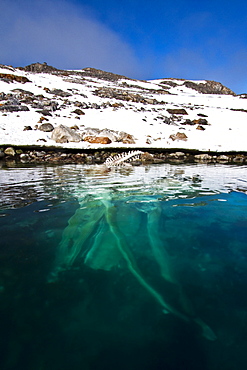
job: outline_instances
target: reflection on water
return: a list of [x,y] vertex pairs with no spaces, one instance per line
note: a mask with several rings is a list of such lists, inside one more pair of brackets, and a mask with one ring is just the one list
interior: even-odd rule
[[0,360],[2,369],[229,369],[244,369],[246,364],[247,326],[247,299],[245,293],[247,285],[247,232],[246,166],[198,165],[166,165],[118,168],[110,171],[101,166],[72,165],[51,167],[27,167],[2,169],[0,173],[0,230],[1,236],[0,259],[0,274],[1,346],[3,353]]

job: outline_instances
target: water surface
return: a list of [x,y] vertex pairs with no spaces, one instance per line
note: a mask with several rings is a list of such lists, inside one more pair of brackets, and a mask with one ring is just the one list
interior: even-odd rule
[[247,358],[247,272],[247,175],[247,166],[209,165],[165,165],[116,168],[110,171],[101,166],[70,165],[4,168],[0,169],[0,311],[1,369],[128,369],[245,369]]

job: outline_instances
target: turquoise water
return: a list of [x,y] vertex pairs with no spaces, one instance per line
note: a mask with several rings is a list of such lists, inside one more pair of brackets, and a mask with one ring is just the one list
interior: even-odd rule
[[206,165],[166,165],[116,168],[110,171],[101,166],[72,165],[51,167],[25,167],[1,168],[0,173],[0,311],[1,369],[53,370],[74,369],[146,369],[245,369],[247,360],[247,181],[247,170],[246,166]]

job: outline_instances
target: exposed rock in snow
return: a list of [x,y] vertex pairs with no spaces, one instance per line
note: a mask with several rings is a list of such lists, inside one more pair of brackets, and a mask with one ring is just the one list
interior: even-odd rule
[[5,104],[1,106],[0,107],[0,111],[7,112],[14,112],[25,111],[29,111],[29,108],[27,106],[19,105]]
[[175,133],[177,134],[170,135],[170,137],[173,141],[177,140],[181,140],[186,141],[187,139],[187,138],[186,134],[179,132]]
[[84,141],[86,141],[90,143],[99,144],[110,144],[112,142],[109,138],[109,137],[105,136],[107,137],[101,136],[85,136],[84,139]]
[[79,142],[81,141],[81,137],[73,130],[68,127],[64,126],[65,125],[60,125],[53,130],[52,133],[51,139],[55,141],[57,142],[55,143],[62,143],[75,142]]
[[85,113],[80,109],[79,108],[75,109],[72,113],[74,113],[78,115],[85,115]]
[[188,114],[185,109],[181,108],[183,109],[176,109],[178,108],[173,109],[169,108],[171,109],[167,109],[167,112],[171,114],[180,115],[186,115]]
[[0,79],[1,81],[9,83],[13,82],[17,82],[24,83],[29,82],[31,81],[27,78],[23,76],[20,76],[12,74],[0,73]]
[[97,69],[88,67],[83,69],[82,70],[82,74],[86,77],[91,77],[101,79],[105,81],[110,81],[114,82],[122,79],[133,80],[124,76],[109,72],[104,71]]
[[23,70],[27,72],[33,72],[40,73],[44,72],[47,73],[55,71],[57,71],[59,70],[51,66],[47,65],[47,63],[45,62],[43,63],[34,63],[30,65],[23,67],[19,67],[20,70]]
[[48,132],[50,132],[54,130],[54,126],[52,124],[48,123],[44,123],[42,124],[37,128],[41,131]]
[[233,95],[235,96],[236,94],[231,90],[220,83],[219,82],[211,81],[206,81],[203,83],[197,83],[190,81],[185,81],[183,85],[187,87],[195,90],[201,93],[206,94],[216,94]]
[[[112,130],[106,129],[101,130],[96,128],[90,128],[90,127],[84,129],[81,134],[82,139],[91,143],[99,143],[104,144],[104,143],[100,141],[105,141],[105,144],[109,144],[112,142],[121,142],[125,144],[135,144],[135,141],[133,136],[127,133],[122,131],[120,132]],[[106,140],[101,140],[97,139],[97,141],[96,141],[92,138],[102,138]],[[107,140],[105,138],[107,138],[110,140]]]
[[27,131],[32,130],[32,128],[29,124],[28,126],[24,126],[24,127],[23,131]]

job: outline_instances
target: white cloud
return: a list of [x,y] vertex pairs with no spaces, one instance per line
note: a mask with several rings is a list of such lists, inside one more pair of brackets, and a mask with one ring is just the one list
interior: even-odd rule
[[10,2],[6,0],[0,0],[0,8],[5,11],[1,11],[0,18],[1,29],[0,32],[1,41],[0,58],[0,63],[7,63],[15,65],[26,64],[34,62],[46,62],[60,68],[82,68],[87,66],[99,68],[129,75],[134,75],[138,70],[138,63],[133,49],[116,33],[90,15],[90,13],[87,8],[78,8],[65,1],[55,1],[51,2],[47,0],[32,2],[28,0],[21,1],[21,4],[14,0]]

